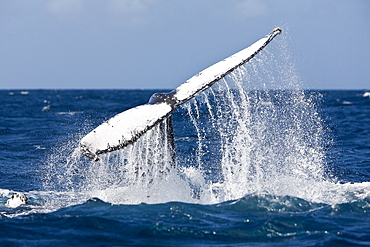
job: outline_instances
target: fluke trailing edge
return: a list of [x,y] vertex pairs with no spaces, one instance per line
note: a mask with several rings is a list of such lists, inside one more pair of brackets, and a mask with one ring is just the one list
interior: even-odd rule
[[275,28],[272,32],[259,40],[250,46],[219,62],[205,69],[192,77],[174,90],[168,93],[159,94],[157,93],[152,96],[147,104],[134,107],[116,115],[96,128],[84,137],[80,143],[80,148],[84,155],[96,161],[99,160],[98,155],[116,150],[135,142],[139,138],[146,132],[171,115],[176,107],[186,102],[198,94],[204,91],[233,70],[247,62],[263,49],[276,36],[281,33],[281,28]]

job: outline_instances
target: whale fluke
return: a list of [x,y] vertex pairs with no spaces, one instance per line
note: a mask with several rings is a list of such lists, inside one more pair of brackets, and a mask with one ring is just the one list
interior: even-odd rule
[[250,46],[207,68],[192,77],[174,90],[168,93],[157,93],[152,96],[147,104],[134,107],[116,115],[96,128],[80,140],[80,149],[84,155],[96,161],[99,160],[98,155],[116,150],[124,147],[135,142],[141,136],[160,122],[169,117],[178,106],[184,103],[210,87],[215,83],[228,74],[251,59],[257,54],[281,32],[281,28],[275,28],[272,32],[259,40]]

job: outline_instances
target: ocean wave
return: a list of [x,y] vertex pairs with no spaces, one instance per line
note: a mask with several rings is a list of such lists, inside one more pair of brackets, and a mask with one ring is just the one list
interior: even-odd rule
[[[216,207],[230,207],[233,211],[241,207],[249,211],[285,213],[307,212],[325,207],[329,207],[335,212],[343,210],[349,207],[353,207],[359,210],[370,207],[369,201],[370,197],[370,182],[364,182],[360,183],[347,183],[343,184],[337,183],[329,183],[313,186],[311,187],[320,187],[321,191],[315,190],[309,191],[303,184],[301,197],[289,195],[282,195],[266,193],[258,193],[248,194],[239,199],[231,200],[218,203],[207,203],[193,199],[192,202],[182,202],[180,203],[199,205],[212,205]],[[5,207],[6,202],[15,191],[0,188],[0,212],[5,217],[12,217],[37,213],[50,213],[65,208],[87,203],[90,199],[98,200],[106,203],[110,205],[138,205],[142,204],[140,198],[149,196],[138,187],[136,192],[131,188],[122,187],[100,190],[73,192],[43,191],[37,191],[23,192],[28,198],[29,203],[26,205],[22,205],[15,209]],[[155,200],[149,205],[157,205],[171,203],[170,201],[157,202]],[[163,193],[165,185],[161,191],[156,192]],[[321,195],[314,196],[312,195],[321,193]],[[132,198],[139,198],[135,200]]]
[[[72,204],[47,213],[43,211],[35,212],[31,206],[14,209],[9,209],[7,213],[1,207],[0,216],[0,226],[2,230],[2,241],[13,241],[15,233],[21,231],[25,233],[17,236],[17,243],[25,243],[38,237],[31,234],[26,230],[35,231],[35,225],[43,231],[43,240],[52,238],[54,244],[62,245],[66,239],[71,243],[71,233],[74,237],[74,243],[81,245],[97,244],[112,245],[174,245],[199,245],[251,243],[261,244],[266,243],[275,243],[305,246],[310,246],[312,239],[326,240],[329,246],[339,242],[355,241],[359,244],[365,244],[367,240],[361,237],[369,232],[365,215],[369,215],[370,203],[368,199],[334,205],[310,202],[300,198],[287,196],[276,196],[268,195],[248,195],[242,198],[216,204],[206,204],[175,202],[170,202],[155,204],[142,203],[134,205],[123,204],[119,205],[105,202],[97,198],[91,198],[79,203]],[[353,217],[357,214],[360,215],[354,224]],[[14,221],[10,214],[17,215]],[[356,231],[361,230],[361,235]],[[64,226],[63,230],[59,226]]]

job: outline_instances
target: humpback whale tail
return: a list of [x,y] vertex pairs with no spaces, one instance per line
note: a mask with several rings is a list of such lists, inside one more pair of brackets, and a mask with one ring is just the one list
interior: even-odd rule
[[189,79],[174,90],[168,93],[156,94],[152,96],[147,104],[134,107],[116,115],[96,128],[81,139],[80,146],[82,153],[86,156],[96,161],[99,160],[99,155],[105,153],[120,149],[135,142],[139,138],[146,132],[164,120],[170,117],[176,108],[210,87],[222,78],[240,66],[246,63],[256,55],[279,34],[281,33],[281,29],[277,27],[273,31],[250,46],[211,66],[198,73]]

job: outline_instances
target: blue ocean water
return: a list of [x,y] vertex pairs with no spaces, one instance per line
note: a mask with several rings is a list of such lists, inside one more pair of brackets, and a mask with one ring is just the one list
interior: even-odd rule
[[[138,190],[122,191],[116,183],[114,187],[95,181],[91,186],[100,186],[99,192],[91,193],[95,189],[74,181],[65,182],[67,174],[66,170],[58,171],[54,167],[65,167],[81,137],[104,120],[128,108],[145,103],[152,93],[159,90],[0,90],[0,97],[0,196],[0,241],[2,246],[123,246],[131,245],[148,246],[235,246],[263,246],[268,244],[274,246],[368,246],[370,242],[370,137],[370,97],[364,97],[365,91],[302,91],[309,100],[304,102],[314,102],[324,134],[318,145],[325,154],[322,160],[325,170],[321,181],[318,177],[312,179],[296,174],[289,181],[277,178],[267,180],[275,186],[288,186],[286,191],[270,189],[248,191],[246,187],[241,197],[228,199],[227,195],[218,201],[219,193],[213,200],[191,193],[192,201],[187,199],[174,201],[159,198],[157,203],[128,201],[124,198],[110,200],[108,196],[126,195],[130,198],[140,197]],[[191,167],[198,167],[199,137],[189,116],[188,107],[183,107],[176,112],[173,119],[177,154],[179,166],[188,167],[187,174],[192,171]],[[203,177],[216,182],[218,176],[209,174],[222,172],[215,168],[220,150],[205,151],[217,134],[206,130],[207,137],[203,137],[201,162],[205,168]],[[30,197],[30,204],[15,208],[9,208],[4,205],[12,191],[22,191]],[[208,110],[202,111],[202,105],[198,99],[199,124],[204,119],[211,119]],[[82,157],[80,162],[72,161],[85,170],[94,163]],[[262,163],[262,173],[268,174],[271,167]],[[74,177],[75,180],[93,180],[84,173],[84,177]],[[157,189],[158,193],[170,193],[171,188]],[[269,159],[277,158],[275,166],[283,166],[277,162],[279,158],[270,153]],[[100,177],[104,173],[95,168],[94,174]],[[184,190],[179,186],[176,190],[181,194]],[[208,94],[209,103],[213,104]],[[73,182],[81,187],[73,186]]]

